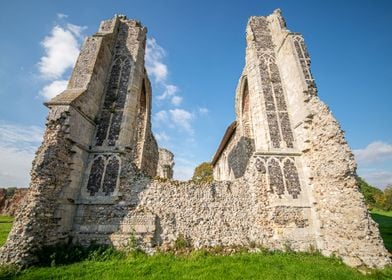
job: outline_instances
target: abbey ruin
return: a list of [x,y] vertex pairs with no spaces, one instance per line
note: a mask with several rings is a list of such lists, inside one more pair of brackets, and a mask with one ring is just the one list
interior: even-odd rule
[[391,263],[390,257],[381,240],[377,225],[371,218],[356,184],[356,164],[342,131],[326,105],[318,99],[316,86],[310,71],[310,60],[301,34],[288,31],[279,10],[268,16],[250,17],[246,29],[246,62],[236,90],[236,119],[228,128],[212,161],[214,168],[214,181],[210,183],[178,182],[172,180],[173,156],[168,150],[159,149],[151,130],[151,88],[144,64],[146,29],[138,22],[119,15],[102,22],[97,33],[86,39],[66,90],[45,104],[49,109],[44,138],[33,163],[30,188],[18,213],[6,244],[1,249],[0,262],[24,266],[35,262],[37,251],[44,246],[70,242],[87,245],[93,242],[112,245],[118,248],[126,247],[133,235],[142,249],[151,253],[160,248],[170,248],[180,236],[186,237],[194,248],[217,246],[250,246],[254,244],[279,251],[288,247],[297,251],[316,249],[328,256],[333,254],[340,257],[350,266],[382,267]]

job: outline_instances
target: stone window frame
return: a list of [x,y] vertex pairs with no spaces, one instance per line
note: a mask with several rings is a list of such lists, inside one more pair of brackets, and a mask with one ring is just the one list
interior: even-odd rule
[[[257,157],[255,163],[256,170],[260,172],[265,176],[267,185],[269,189],[269,192],[275,195],[281,200],[284,196],[290,196],[294,199],[298,199],[302,192],[302,182],[301,182],[299,170],[297,166],[296,160],[294,156],[265,156],[263,157]],[[280,173],[282,176],[283,187],[284,191],[280,194],[277,194],[276,190],[272,188],[271,184],[269,164],[272,161],[276,161],[280,169]],[[298,192],[293,192],[291,188],[289,191],[288,184],[288,176],[286,176],[287,172],[284,165],[286,161],[291,162],[295,168],[298,179]]]
[[[120,73],[119,77],[117,81],[117,86],[116,93],[115,97],[118,98],[120,90],[120,85],[123,73],[125,63],[128,62],[130,67],[128,80],[127,87],[126,91],[128,92],[128,85],[130,84],[131,80],[132,73],[134,69],[134,63],[130,56],[124,55],[118,55],[113,61],[110,67],[109,74],[107,82],[106,80],[105,94],[102,99],[101,107],[101,116],[104,111],[110,111],[110,116],[108,122],[109,123],[107,128],[105,137],[102,142],[102,144],[98,145],[97,135],[97,131],[99,124],[97,126],[93,143],[94,143],[94,146],[104,148],[115,147],[117,143],[114,145],[109,145],[109,138],[111,129],[113,125],[114,112],[109,109],[104,107],[105,101],[109,92],[108,93],[108,88],[113,68],[119,61],[120,68],[119,73]],[[124,112],[124,108],[126,107],[127,100],[128,98],[126,93],[125,101],[121,109],[115,106],[114,111],[120,111]],[[122,120],[121,122],[119,131],[121,132]],[[117,139],[115,142],[119,141]]]
[[[89,163],[87,167],[88,173],[86,177],[86,181],[83,188],[84,192],[88,194],[89,197],[106,196],[113,196],[118,190],[122,165],[122,161],[120,156],[116,154],[112,153],[107,154],[103,153],[99,154],[94,154]],[[118,163],[118,168],[115,187],[114,187],[113,191],[109,194],[105,194],[103,190],[103,186],[106,173],[106,169],[109,162],[113,157],[117,159]],[[93,194],[92,195],[89,189],[88,190],[88,185],[93,165],[95,161],[99,159],[99,158],[103,159],[104,165],[103,170],[101,174],[100,185],[98,189],[98,191]]]
[[[299,66],[302,70],[302,78],[306,85],[310,85],[314,83],[313,75],[312,74],[310,68],[310,58],[305,45],[303,36],[297,33],[296,34],[292,34],[292,43],[292,47],[295,53],[294,57],[296,57],[297,62]],[[300,52],[297,51],[299,50]]]
[[[265,53],[260,56],[262,61],[268,69],[267,71],[268,75],[269,85],[272,91],[272,95],[274,104],[274,111],[267,110],[267,105],[266,107],[265,102],[264,90],[263,93],[264,104],[265,109],[265,113],[271,112],[275,114],[277,122],[280,141],[279,147],[273,147],[273,142],[271,138],[271,133],[268,133],[269,142],[273,148],[278,149],[284,148],[285,149],[293,149],[296,147],[296,143],[293,131],[293,128],[291,124],[291,120],[290,115],[288,111],[288,102],[286,94],[282,82],[280,72],[279,73],[280,84],[282,91],[283,100],[285,104],[285,111],[279,110],[277,105],[277,101],[275,88],[272,80],[271,69],[270,65],[275,64],[279,72],[279,68],[276,64],[276,60],[274,54]],[[280,113],[288,113],[288,126],[289,124],[292,140],[292,147],[288,147],[288,143],[284,140],[284,136],[282,128],[282,121],[280,117]],[[267,116],[268,130],[270,130],[270,124]],[[284,143],[284,147],[282,147],[282,143]]]

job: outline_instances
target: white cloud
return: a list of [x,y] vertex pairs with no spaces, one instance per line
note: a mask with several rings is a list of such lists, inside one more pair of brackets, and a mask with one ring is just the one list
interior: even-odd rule
[[66,18],[68,18],[68,15],[60,13],[57,13],[57,18],[61,19]]
[[175,106],[178,106],[182,103],[183,99],[182,97],[178,95],[179,89],[176,85],[170,84],[167,82],[168,70],[168,66],[162,61],[166,54],[165,50],[158,44],[154,38],[148,38],[147,41],[146,47],[145,62],[147,71],[153,78],[155,83],[164,89],[163,93],[157,96],[157,100],[170,100],[171,104]]
[[54,26],[49,36],[46,36],[41,43],[44,48],[45,54],[40,60],[38,65],[41,76],[46,79],[59,79],[68,68],[73,67],[78,56],[80,44],[78,39],[80,39],[81,33],[84,28],[73,24],[67,24],[66,28],[58,25]]
[[167,65],[162,62],[162,60],[165,56],[165,52],[163,48],[159,46],[154,38],[148,38],[147,41],[146,47],[145,60],[146,68],[149,74],[153,76],[156,82],[161,83],[165,83],[168,73],[168,69]]
[[206,108],[204,107],[199,107],[199,114],[203,116],[208,114],[209,112],[210,111]]
[[168,126],[169,127],[174,128],[178,127],[184,130],[190,134],[193,134],[194,132],[191,122],[194,118],[193,114],[183,109],[174,109],[166,111],[164,110],[158,111],[158,112],[154,114],[153,121],[155,122],[156,126],[159,126],[163,124]]
[[159,122],[166,122],[168,119],[168,113],[166,111],[162,110],[155,113],[154,117],[154,121]]
[[179,106],[182,102],[183,98],[179,96],[173,96],[171,100],[171,103],[176,106]]
[[366,165],[372,163],[384,161],[390,159],[392,159],[392,145],[381,141],[377,141],[370,143],[366,148],[362,149],[353,150],[356,160],[359,165]]
[[193,115],[189,112],[185,110],[181,109],[172,109],[174,110],[169,110],[170,116],[173,123],[173,124],[178,126],[186,131],[191,134],[195,133],[192,127],[191,122],[193,118]]
[[79,39],[83,37],[83,31],[84,31],[88,28],[85,26],[80,26],[69,23],[68,22],[66,26],[69,31],[70,31]]
[[193,167],[185,166],[181,166],[175,165],[174,168],[174,178],[178,180],[186,180],[190,179],[193,175],[194,169]]
[[20,143],[24,147],[29,147],[34,146],[35,148],[35,143],[41,142],[43,133],[42,129],[36,126],[24,126],[7,123],[3,121],[0,121],[0,147],[17,147]]
[[158,142],[162,142],[169,141],[170,139],[170,137],[163,131],[161,132],[159,132],[155,133],[155,138],[156,138]]
[[156,82],[161,82],[165,80],[168,72],[167,67],[165,64],[158,62],[155,63],[155,64],[150,67],[148,71],[154,76],[155,76]]
[[35,126],[26,126],[18,125],[2,122],[0,120],[0,186],[20,186],[27,187],[30,179],[29,173],[31,168],[31,163],[35,155],[35,152],[42,140],[43,129]]
[[360,173],[359,175],[364,178],[366,182],[381,189],[383,189],[387,186],[392,184],[392,171],[387,171],[382,170],[378,171]]
[[169,84],[164,86],[165,88],[163,94],[158,96],[157,99],[162,100],[172,96],[179,91],[178,87],[174,85]]
[[[40,90],[39,95],[43,96],[46,100],[50,99],[65,90],[68,82],[68,77],[65,77],[66,71],[73,67],[77,59],[81,42],[83,38],[83,31],[87,28],[84,26],[80,26],[70,23],[66,23],[64,26],[56,25],[52,28],[51,33],[42,40],[41,44],[44,49],[45,54],[40,59],[38,66],[41,77],[51,82],[45,86]],[[68,17],[67,15],[58,13],[57,16],[58,19],[63,19]]]
[[47,100],[48,100],[54,97],[66,89],[68,82],[67,80],[56,80],[51,83],[43,87],[42,90],[38,93],[42,96]]

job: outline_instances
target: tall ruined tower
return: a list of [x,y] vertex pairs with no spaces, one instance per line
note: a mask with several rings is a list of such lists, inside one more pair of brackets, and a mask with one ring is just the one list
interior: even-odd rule
[[81,234],[85,231],[93,231],[99,235],[100,230],[86,227],[85,216],[97,214],[102,220],[102,213],[95,213],[98,207],[112,205],[121,198],[125,178],[129,177],[131,166],[149,176],[155,176],[158,163],[158,148],[151,131],[150,117],[151,113],[151,88],[144,65],[144,59],[146,40],[146,29],[137,21],[128,19],[124,16],[116,16],[112,19],[102,22],[97,33],[85,41],[66,90],[45,104],[50,109],[43,142],[36,155],[31,173],[31,183],[24,210],[16,217],[16,221],[5,249],[10,252],[7,257],[10,261],[29,262],[32,253],[37,247],[68,241],[72,232]]
[[93,243],[109,244],[121,249],[133,238],[140,248],[153,253],[157,247],[166,249],[174,246],[178,238],[186,238],[194,248],[217,246],[252,246],[256,244],[272,249],[284,249],[288,246],[297,252],[316,248],[325,255],[335,254],[350,266],[382,267],[392,262],[381,240],[377,226],[370,216],[356,184],[354,159],[341,130],[328,108],[319,100],[310,69],[310,60],[301,35],[288,30],[278,9],[271,15],[264,17],[250,17],[246,31],[246,63],[236,91],[236,120],[229,126],[213,159],[215,181],[208,183],[187,182],[153,179],[155,175],[172,178],[173,156],[168,150],[158,148],[150,128],[151,89],[144,66],[146,31],[138,22],[118,16],[102,23],[98,32],[86,40],[74,69],[67,90],[47,103],[50,110],[43,142],[36,155],[31,173],[31,185],[5,246],[0,249],[0,263],[32,264],[42,246],[71,242],[86,245]]
[[246,28],[246,63],[236,91],[236,121],[229,126],[213,159],[214,179],[234,181],[239,178],[255,176],[264,182],[264,194],[267,220],[273,222],[271,234],[273,240],[287,241],[294,247],[301,247],[313,239],[317,248],[327,255],[335,253],[343,257],[345,262],[354,266],[364,264],[377,266],[390,261],[379,237],[378,229],[368,213],[356,183],[356,164],[341,129],[328,108],[317,96],[317,89],[310,70],[310,59],[301,34],[289,31],[279,9],[267,17],[251,17]]

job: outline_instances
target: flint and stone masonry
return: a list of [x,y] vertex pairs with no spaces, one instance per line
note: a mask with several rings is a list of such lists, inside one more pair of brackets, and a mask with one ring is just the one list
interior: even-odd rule
[[151,88],[144,65],[146,30],[139,22],[120,16],[102,22],[97,33],[85,41],[66,90],[47,103],[49,110],[43,143],[38,150],[32,167],[30,188],[18,213],[6,244],[1,249],[0,262],[24,266],[35,264],[37,252],[45,246],[65,243],[90,244],[94,242],[125,248],[134,237],[140,247],[148,252],[172,247],[180,236],[187,238],[194,248],[217,246],[264,246],[272,250],[290,248],[297,251],[317,249],[325,255],[338,255],[349,266],[382,267],[391,263],[390,256],[384,246],[376,224],[369,215],[355,180],[356,164],[342,131],[326,105],[319,100],[316,86],[310,71],[310,60],[301,34],[288,31],[280,11],[276,10],[273,14],[263,17],[251,17],[246,28],[246,62],[236,92],[236,119],[228,128],[212,161],[214,168],[214,182],[202,184],[172,181],[173,154],[164,149],[159,149],[151,130]]

